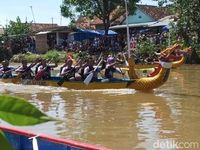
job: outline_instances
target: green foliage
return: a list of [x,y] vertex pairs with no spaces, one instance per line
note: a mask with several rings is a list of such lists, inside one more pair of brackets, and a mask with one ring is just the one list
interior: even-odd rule
[[33,62],[37,59],[42,58],[50,60],[57,62],[64,62],[64,61],[66,58],[66,52],[62,51],[50,50],[52,51],[48,51],[46,54],[38,55],[40,54],[27,53],[23,54],[21,53],[13,56],[11,59],[12,62],[21,62],[23,60],[27,60],[29,62]]
[[173,9],[178,19],[175,21],[177,21],[177,25],[175,26],[176,34],[182,38],[183,38],[184,42],[184,45],[189,46],[193,39],[192,37],[196,36],[198,44],[200,44],[200,28],[199,24],[200,16],[200,1],[198,0],[154,0],[164,4],[165,3],[172,2]]
[[22,23],[20,18],[18,17],[17,16],[16,21],[10,21],[5,30],[5,34],[8,35],[9,35],[13,36],[26,34],[30,32],[30,25],[29,25],[26,23]]
[[[62,5],[61,6],[61,12],[64,17],[68,17],[72,19],[73,20],[78,16],[76,16],[79,12],[80,16],[84,16],[92,18],[96,16],[97,17],[103,21],[104,27],[107,34],[111,21],[111,14],[112,12],[112,16],[113,16],[117,15],[118,17],[122,15],[126,11],[114,11],[117,7],[119,10],[124,9],[125,5],[125,4],[124,0],[81,0],[83,1],[77,0],[64,0]],[[135,9],[136,3],[140,0],[129,0],[129,5],[128,3],[129,11],[129,12],[133,13]],[[115,18],[116,19],[115,16],[113,19]],[[116,21],[114,20],[112,20],[112,21]]]
[[9,123],[15,125],[23,126],[26,125],[33,125],[45,122],[52,120],[53,119],[49,117],[40,111],[34,106],[22,98],[9,96],[5,95],[0,95],[0,118]]
[[14,55],[11,59],[12,62],[21,62],[23,60],[27,60],[29,62],[33,62],[42,57],[38,54],[26,53],[22,54],[24,53],[19,53],[21,54]]
[[6,48],[6,45],[4,45],[5,37],[4,36],[0,36],[0,62],[6,59],[9,60],[12,56],[12,51],[11,50]]
[[14,150],[14,149],[7,139],[6,138],[3,132],[0,130],[0,147],[5,149],[6,150]]
[[20,18],[18,17],[17,16],[16,21],[10,21],[9,23],[4,30],[4,35],[2,37],[4,44],[2,44],[6,46],[5,50],[6,49],[7,49],[11,50],[13,54],[19,54],[17,53],[23,52],[23,48],[25,47],[25,41],[28,35],[31,31],[30,24],[26,23],[22,23]]
[[152,44],[148,41],[144,41],[140,43],[138,43],[137,49],[141,52],[139,53],[145,54],[152,53],[153,52],[155,48],[153,44]]
[[11,51],[0,47],[0,62],[6,59],[9,60],[12,56],[12,52]]
[[56,62],[62,61],[63,60],[64,61],[66,57],[66,53],[64,52],[65,51],[61,52],[54,50],[50,50],[52,51],[48,51],[46,54],[45,53],[43,57],[46,59],[52,60]]
[[[40,111],[34,106],[25,100],[21,98],[17,97],[14,97],[6,95],[0,95],[0,118],[9,123],[15,125],[21,125],[19,126],[28,125],[33,125],[45,122],[52,120],[53,119],[49,117]],[[6,138],[3,132],[0,129],[0,147],[5,149],[6,150],[15,150]]]
[[177,34],[181,35],[181,36],[184,40],[187,45],[189,46],[191,42],[192,36],[197,36],[197,40],[200,45],[200,28],[199,24],[200,16],[200,4],[199,0],[177,0],[176,4],[174,6],[179,19],[178,18],[177,25]]
[[137,53],[139,53],[143,55],[147,55],[151,54],[156,51],[156,45],[151,42],[148,38],[146,39],[147,38],[143,39],[141,38],[137,44],[136,50],[137,48]]

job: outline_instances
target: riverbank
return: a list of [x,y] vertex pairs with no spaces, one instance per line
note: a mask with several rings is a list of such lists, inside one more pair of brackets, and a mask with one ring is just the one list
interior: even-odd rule
[[53,51],[50,51],[44,54],[40,54],[28,53],[21,53],[13,56],[10,60],[12,62],[19,63],[23,60],[27,60],[29,62],[33,62],[37,60],[38,59],[43,59],[52,60],[56,62],[64,62],[64,61],[66,58],[66,52],[62,51],[57,51],[51,50]]

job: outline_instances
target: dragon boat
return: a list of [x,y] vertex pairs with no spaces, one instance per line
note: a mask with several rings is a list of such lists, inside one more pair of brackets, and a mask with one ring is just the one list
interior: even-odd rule
[[[171,59],[172,63],[172,68],[177,68],[183,65],[185,61],[186,57],[187,54],[191,54],[192,50],[191,47],[186,48],[183,50],[176,50],[180,48],[180,45],[178,44],[176,44],[170,48],[166,48],[168,49],[162,51],[160,54],[163,55],[163,54],[170,58],[167,59]],[[144,71],[150,73],[145,76],[150,77],[154,76],[160,72],[161,67],[159,63],[147,64],[135,64],[133,60],[133,62],[129,62],[129,64],[132,63],[132,69],[134,72],[134,78],[139,78],[141,75],[141,71]],[[121,69],[124,71],[129,71],[130,66],[129,67],[125,67]],[[171,53],[174,53],[172,56]],[[134,67],[134,71],[133,69]]]
[[[149,77],[134,78],[134,69],[133,69],[130,64],[129,73],[129,79],[113,79],[109,81],[107,81],[104,79],[98,79],[98,81],[92,82],[88,84],[86,84],[82,81],[65,81],[61,86],[57,83],[61,80],[60,77],[51,77],[51,80],[27,80],[19,78],[20,79],[14,80],[18,77],[15,77],[7,79],[1,79],[2,82],[29,85],[38,85],[47,86],[64,87],[70,89],[84,90],[99,89],[122,89],[126,88],[144,91],[148,91],[159,87],[164,84],[167,80],[169,76],[171,66],[172,66],[170,62],[161,62],[161,67],[159,71],[155,76]],[[133,60],[129,60],[132,61],[133,63]]]
[[[129,78],[114,78],[109,80],[101,78],[93,82],[89,82],[89,84],[86,84],[82,81],[65,81],[61,84],[58,83],[62,80],[62,78],[55,76],[48,80],[36,80],[34,79],[30,80],[18,78],[17,76],[12,78],[6,79],[1,79],[2,82],[19,84],[30,85],[38,85],[47,86],[64,87],[70,89],[82,90],[103,89],[122,89],[126,88],[138,90],[143,91],[148,91],[159,87],[164,84],[167,80],[169,76],[171,67],[178,67],[184,63],[185,57],[183,56],[173,57],[168,57],[171,53],[175,51],[180,46],[176,44],[171,48],[168,48],[160,53],[168,56],[164,60],[160,60],[160,61],[155,68],[153,72],[152,72],[146,77],[139,77],[136,73],[136,69],[134,69],[138,67],[135,67],[134,60],[131,58],[128,59],[128,67],[127,69]],[[183,51],[186,53],[191,52],[191,48],[188,48]]]
[[[184,64],[186,57],[186,55],[191,53],[192,50],[191,47],[186,48],[182,50],[181,51],[181,55],[176,53],[180,53],[176,51],[182,47],[178,44],[174,44],[173,46],[162,51],[161,52],[161,53],[165,53],[167,55],[171,53],[175,53],[174,54],[179,56],[175,56],[173,59],[172,64],[172,68],[177,68]],[[136,69],[140,69],[153,68],[158,67],[159,64],[157,63],[153,63],[151,64],[135,64],[134,67]],[[129,69],[125,67],[126,68],[122,68],[125,70]]]

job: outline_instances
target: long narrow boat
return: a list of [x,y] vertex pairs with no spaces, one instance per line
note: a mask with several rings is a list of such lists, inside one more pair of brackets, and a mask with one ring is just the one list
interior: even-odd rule
[[[28,131],[23,130],[10,127],[0,126],[0,130],[3,131],[3,132],[8,140],[12,145],[15,150],[112,150],[107,148],[106,148],[78,142],[72,140],[68,140],[45,135],[43,134],[39,134]],[[3,147],[0,148],[3,150]]]
[[[163,61],[161,69],[160,68],[159,73],[152,77],[135,78],[125,79],[114,79],[106,83],[104,79],[89,83],[88,85],[83,83],[82,81],[67,81],[62,84],[61,87],[65,87],[69,89],[85,90],[96,89],[119,89],[128,88],[137,90],[146,91],[151,90],[157,88],[162,85],[166,82],[169,76],[171,65],[171,63],[164,63]],[[18,84],[33,85],[52,86],[59,87],[58,82],[61,79],[58,77],[52,77],[52,79],[50,80],[28,80],[18,79],[16,83],[15,81],[14,83]],[[13,82],[13,81],[12,77],[11,79],[1,79],[2,82],[11,83]]]
[[[178,56],[177,57],[172,63],[172,68],[177,68],[184,64],[185,60],[185,55],[187,54],[191,54],[192,50],[192,48],[190,47],[188,47],[182,50],[180,50],[176,52],[177,49],[180,48],[180,45],[176,44],[174,45],[170,48],[168,48],[162,51],[161,53],[170,53],[174,52],[176,54],[180,52],[182,54]],[[158,64],[157,63],[154,63],[150,64],[135,64],[134,67],[136,69],[153,68],[158,67]],[[125,68],[126,70],[129,68]]]
[[[134,64],[134,60],[132,63],[131,61],[133,60],[129,61],[130,62],[128,63],[133,65],[128,67],[122,68],[123,71],[129,71],[130,67],[131,69],[134,73],[134,78],[141,78],[139,77],[146,75],[144,76],[151,77],[153,75],[157,75],[155,74],[159,73],[159,69],[160,67],[159,63],[149,64]],[[185,61],[186,57],[186,54],[191,54],[192,50],[191,47],[188,47],[183,50],[179,50],[179,52],[175,52],[175,54],[177,53],[181,53],[181,55],[175,56],[173,56],[173,61],[171,62],[172,64],[172,68],[177,68],[183,65]],[[170,51],[170,53],[175,50],[176,50],[177,45],[176,47],[176,44],[173,49],[169,48],[170,49],[165,49],[168,51]],[[146,70],[146,73],[148,69],[149,74],[144,73],[146,74],[141,73],[142,69],[143,71]],[[166,52],[165,50],[163,51]],[[154,70],[149,70],[152,69]]]
[[[158,63],[154,63],[150,64],[135,64],[134,67],[136,69],[142,69],[153,68],[158,67]],[[182,56],[180,58],[173,62],[172,63],[172,68],[177,68],[184,64],[185,60],[185,58],[186,57]],[[124,70],[128,70],[128,68],[123,68]]]

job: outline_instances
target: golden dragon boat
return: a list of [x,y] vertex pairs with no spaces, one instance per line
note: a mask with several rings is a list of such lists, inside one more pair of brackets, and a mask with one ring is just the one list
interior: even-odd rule
[[[191,47],[187,47],[189,48],[184,48],[186,49],[182,50],[182,53],[185,53],[185,55],[177,56],[178,57],[174,60],[173,60],[172,64],[172,68],[177,68],[184,64],[186,58],[185,56],[186,54],[190,54],[192,50]],[[134,67],[136,69],[142,69],[153,68],[158,67],[159,64],[157,63],[153,63],[151,64],[135,64]],[[173,51],[176,55],[177,52],[175,51],[181,47],[179,44],[174,44],[171,48],[167,48],[167,49],[162,51],[161,53],[165,53],[166,55],[172,53]],[[127,70],[126,68],[123,69]]]
[[[135,69],[142,69],[153,68],[158,67],[158,64],[157,63],[153,63],[151,64],[135,64],[134,68],[135,66]],[[185,61],[185,56],[180,56],[182,57],[177,60],[173,62],[172,63],[172,68],[177,68],[183,65]],[[124,68],[122,69],[126,70],[128,69]]]
[[[30,85],[38,85],[47,86],[64,87],[70,89],[84,90],[103,89],[122,89],[126,88],[138,90],[143,91],[148,91],[159,87],[164,84],[167,80],[169,76],[171,67],[178,67],[184,63],[185,58],[186,57],[183,56],[179,57],[179,60],[173,59],[173,62],[169,62],[168,58],[169,59],[167,56],[166,62],[162,61],[159,62],[159,64],[155,64],[158,66],[156,70],[146,77],[139,77],[136,73],[136,65],[134,64],[134,60],[131,58],[129,58],[128,63],[128,67],[127,69],[129,78],[127,79],[124,78],[122,79],[115,78],[108,81],[109,80],[103,79],[98,79],[97,81],[93,82],[89,82],[89,84],[86,84],[82,81],[65,81],[61,84],[58,83],[62,80],[61,79],[60,77],[53,77],[52,76],[50,80],[37,80],[33,79],[31,80],[27,80],[19,78],[19,79],[16,77],[8,79],[1,79],[2,82],[19,84]],[[172,48],[164,50],[164,53],[169,54],[171,54],[174,50],[176,46]]]
[[[134,64],[134,60],[133,62],[129,62],[129,64],[132,63],[132,69],[133,67],[135,71],[134,76],[134,78],[140,78],[141,76],[145,76],[150,77],[156,75],[158,73],[159,73],[160,68],[160,64],[159,63],[149,64]],[[177,68],[183,65],[185,61],[186,57],[185,58],[186,54],[191,54],[192,49],[190,48],[192,47],[188,47],[183,50],[178,50],[179,51],[181,51],[182,55],[175,56],[173,58],[172,64],[172,68]],[[162,51],[161,53],[164,53],[166,55],[171,55],[169,54],[174,53],[176,55],[177,51],[177,49],[180,48],[180,45],[176,44],[171,47],[172,48],[167,48],[167,49]],[[124,71],[129,71],[129,68],[131,67],[123,67],[125,68],[120,68]],[[146,73],[143,73],[144,72]]]
[[[152,77],[136,78],[134,80],[134,69],[133,72],[131,67],[129,70],[129,75],[130,79],[114,79],[108,82],[101,82],[105,80],[103,79],[99,79],[99,81],[91,82],[88,84],[86,84],[82,81],[66,81],[60,86],[59,85],[58,83],[60,79],[60,77],[52,77],[51,80],[27,80],[21,79],[15,80],[16,76],[15,78],[5,79],[1,79],[1,81],[7,83],[11,83],[27,85],[35,85],[48,86],[63,87],[70,89],[84,90],[103,89],[122,89],[126,88],[144,91],[148,91],[159,87],[164,84],[167,80],[169,76],[171,65],[171,63],[163,62],[161,64],[162,66],[160,70],[159,69],[159,73]],[[15,81],[15,82],[12,81],[16,80]]]

